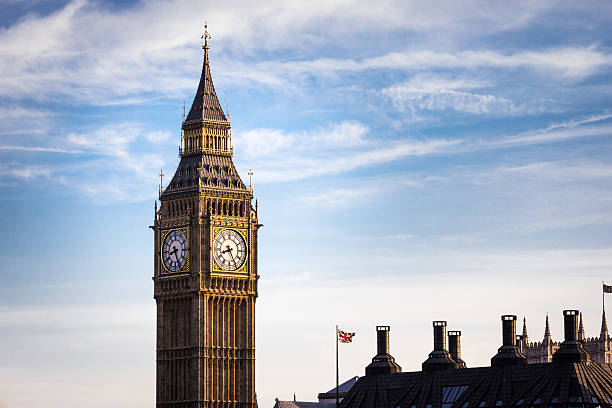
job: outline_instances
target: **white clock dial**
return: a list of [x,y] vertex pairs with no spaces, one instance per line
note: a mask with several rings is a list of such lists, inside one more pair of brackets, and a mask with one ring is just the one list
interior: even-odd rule
[[241,234],[234,230],[226,229],[217,234],[213,242],[213,246],[212,250],[214,259],[217,264],[221,269],[229,271],[234,271],[240,268],[246,259],[247,249],[244,239]]
[[167,235],[164,241],[162,251],[162,256],[165,267],[171,272],[175,272],[181,269],[185,263],[187,254],[187,241],[184,234],[178,230],[174,230]]

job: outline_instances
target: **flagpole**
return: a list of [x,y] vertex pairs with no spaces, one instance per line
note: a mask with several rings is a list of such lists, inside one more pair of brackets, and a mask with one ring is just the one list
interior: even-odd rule
[[339,362],[338,353],[338,342],[339,344],[338,337],[338,325],[336,325],[335,341],[336,343],[336,408],[340,407],[339,406],[339,365],[338,360]]

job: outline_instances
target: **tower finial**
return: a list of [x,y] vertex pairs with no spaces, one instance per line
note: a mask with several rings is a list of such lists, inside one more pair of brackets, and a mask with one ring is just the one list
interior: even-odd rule
[[600,336],[600,341],[607,341],[609,336],[605,312],[605,307],[602,312],[602,318]]
[[585,340],[585,335],[584,331],[583,322],[582,312],[580,312],[579,321],[578,340],[584,342]]
[[204,38],[204,46],[202,47],[204,50],[208,50],[210,48],[208,45],[208,39],[212,37],[211,36],[208,32],[207,29],[207,23],[205,20],[204,27],[204,32],[201,37],[203,40]]

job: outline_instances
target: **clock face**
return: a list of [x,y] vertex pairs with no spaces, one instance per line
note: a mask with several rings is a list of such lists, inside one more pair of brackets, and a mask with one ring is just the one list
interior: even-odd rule
[[243,264],[246,258],[247,250],[244,239],[241,234],[234,230],[226,229],[219,232],[214,239],[213,246],[213,256],[216,263],[221,269],[229,271],[234,271],[240,268]]
[[171,272],[175,272],[181,269],[185,263],[187,254],[187,241],[184,234],[178,230],[174,230],[167,235],[164,241],[162,251],[162,256],[165,267]]

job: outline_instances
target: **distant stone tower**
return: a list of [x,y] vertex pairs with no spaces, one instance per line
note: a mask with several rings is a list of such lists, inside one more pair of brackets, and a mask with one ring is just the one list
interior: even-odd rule
[[154,295],[157,305],[157,358],[156,405],[160,408],[198,408],[211,407],[255,408],[256,404],[255,387],[255,303],[258,293],[258,228],[257,209],[252,207],[253,191],[245,186],[233,164],[230,123],[219,103],[212,80],[209,63],[208,31],[204,31],[204,59],[200,81],[191,109],[182,124],[183,135],[179,149],[180,161],[170,182],[160,194],[161,206],[154,219]]
[[[589,338],[585,337],[582,314],[580,314],[578,333],[578,340],[582,342],[584,348],[590,355],[592,361],[600,363],[612,363],[612,342],[608,333],[607,323],[604,309],[602,312],[602,316],[600,336],[595,338]],[[535,342],[529,343],[527,340],[527,331],[525,318],[523,326],[523,352],[527,357],[528,364],[537,363],[552,362],[553,355],[560,347],[560,342],[553,342],[551,335],[548,317],[547,314],[544,337],[542,342]]]

